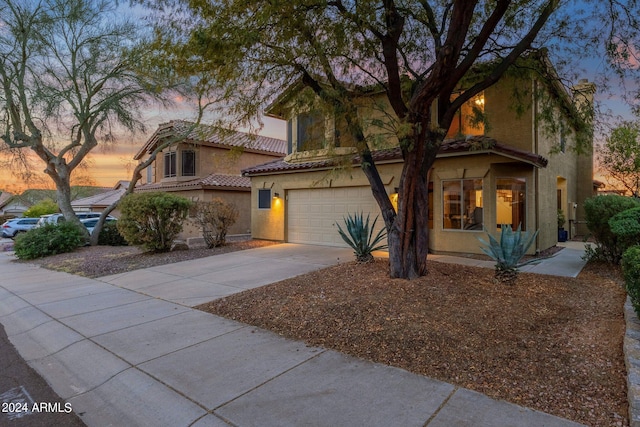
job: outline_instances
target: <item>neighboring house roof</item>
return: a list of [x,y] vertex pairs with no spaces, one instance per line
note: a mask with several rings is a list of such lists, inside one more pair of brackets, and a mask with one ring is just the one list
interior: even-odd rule
[[[544,157],[530,152],[517,149],[498,142],[492,138],[484,136],[474,136],[463,139],[451,139],[443,141],[439,151],[438,157],[486,154],[494,154],[509,158],[541,168],[547,166],[549,160]],[[339,161],[330,158],[322,160],[298,163],[288,163],[284,158],[243,170],[243,175],[247,176],[315,169],[333,168]],[[402,161],[402,155],[399,147],[372,152],[374,162],[394,161]],[[356,154],[351,161],[355,165],[360,163],[360,157]]]
[[107,191],[96,195],[75,200],[70,204],[74,208],[86,207],[91,208],[103,208],[109,206],[116,201],[123,195],[127,188],[118,188],[118,189]]
[[0,209],[6,205],[9,201],[13,195],[10,193],[6,192],[2,192],[1,194],[0,192]]
[[2,204],[0,204],[0,209],[4,212],[21,213],[25,211],[35,204],[47,198],[53,200],[57,199],[55,190],[29,189],[18,195],[11,195],[7,192],[2,194],[9,194],[8,198],[4,199]]
[[27,210],[31,205],[27,205],[20,197],[15,195],[8,198],[3,204],[0,208],[0,213],[7,214],[21,214]]
[[250,191],[251,186],[249,177],[236,175],[212,174],[205,177],[186,181],[176,181],[160,183],[154,183],[142,185],[136,188],[135,192],[142,191],[179,191],[197,189],[234,189],[244,191]]
[[119,180],[114,186],[112,189],[115,190],[121,189],[122,188],[126,190],[128,187],[130,183],[130,181],[126,180]]
[[176,120],[160,125],[144,146],[135,154],[134,159],[140,160],[146,152],[149,154],[155,149],[160,140],[167,138],[178,138],[176,142],[198,143],[229,148],[241,148],[247,151],[270,154],[281,155],[286,154],[286,148],[287,142],[283,140],[257,135],[253,135],[243,132],[227,130],[212,126],[206,125],[196,125],[191,122]]

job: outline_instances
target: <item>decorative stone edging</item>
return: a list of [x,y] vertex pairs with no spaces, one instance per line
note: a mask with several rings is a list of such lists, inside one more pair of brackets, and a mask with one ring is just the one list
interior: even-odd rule
[[624,308],[624,313],[626,324],[626,331],[623,344],[625,364],[627,369],[628,402],[629,404],[629,422],[631,427],[640,427],[640,320],[634,311],[633,306],[628,296]]

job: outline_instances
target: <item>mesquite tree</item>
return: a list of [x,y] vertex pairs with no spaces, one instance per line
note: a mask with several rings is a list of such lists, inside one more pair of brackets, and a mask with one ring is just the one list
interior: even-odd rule
[[[164,40],[188,38],[187,45],[198,46],[202,67],[224,64],[234,71],[238,89],[237,111],[255,114],[296,80],[313,91],[328,112],[343,120],[362,160],[361,164],[382,214],[388,234],[391,277],[413,278],[426,274],[428,246],[428,191],[429,173],[448,128],[461,106],[495,83],[522,58],[535,56],[541,47],[548,47],[551,53],[565,51],[564,56],[556,55],[556,59],[599,49],[620,60],[632,45],[617,43],[636,30],[637,2],[598,1],[522,0],[414,0],[294,0],[279,2],[236,0],[170,0],[149,2],[141,0],[150,6],[156,5],[162,18],[157,30]],[[372,155],[375,146],[358,117],[356,99],[371,93],[371,88],[384,95],[394,114],[382,126],[393,131],[398,140],[404,161],[398,188],[398,208],[396,213],[387,195]],[[169,55],[179,54],[182,44],[168,49]],[[560,79],[553,72],[540,78],[551,80]],[[622,28],[629,29],[629,33],[618,33]]]
[[141,107],[160,94],[158,82],[139,69],[144,50],[135,47],[142,36],[137,24],[118,13],[116,3],[106,0],[0,0],[0,102],[3,108],[0,117],[0,134],[2,142],[12,150],[30,150],[35,153],[44,166],[44,171],[55,183],[57,194],[57,204],[67,220],[80,224],[72,209],[70,184],[74,171],[78,170],[86,156],[100,144],[113,141],[118,129],[133,131],[144,129],[138,113]]
[[612,180],[614,184],[631,193],[633,197],[640,198],[640,124],[632,122],[627,122],[614,129],[607,138],[605,143],[601,148],[599,153],[600,167],[602,171],[608,179]]

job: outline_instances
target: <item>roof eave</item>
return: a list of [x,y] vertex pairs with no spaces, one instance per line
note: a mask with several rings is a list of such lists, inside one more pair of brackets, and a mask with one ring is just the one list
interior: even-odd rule
[[537,168],[545,168],[547,164],[526,159],[522,157],[510,154],[495,150],[487,149],[489,150],[482,150],[453,152],[438,154],[435,158],[444,158],[464,156],[484,154],[492,154],[511,159],[522,163],[526,163],[533,166]]

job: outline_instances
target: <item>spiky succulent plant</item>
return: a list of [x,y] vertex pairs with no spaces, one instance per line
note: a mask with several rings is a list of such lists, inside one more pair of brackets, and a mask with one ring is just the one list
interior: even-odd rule
[[381,243],[386,236],[386,232],[383,228],[374,237],[374,229],[378,218],[377,215],[370,227],[369,222],[369,213],[365,220],[362,213],[349,214],[344,220],[346,226],[347,234],[338,223],[337,225],[339,232],[342,238],[353,250],[358,262],[369,262],[373,261],[373,256],[371,252],[387,248],[387,244]]
[[489,233],[487,232],[489,242],[479,238],[480,242],[486,247],[481,247],[482,251],[496,261],[496,267],[495,275],[496,279],[504,283],[512,285],[517,280],[518,268],[524,265],[540,261],[535,259],[524,262],[520,262],[533,243],[539,231],[532,233],[521,230],[520,224],[515,232],[510,225],[506,224],[501,226],[501,235],[499,241]]

